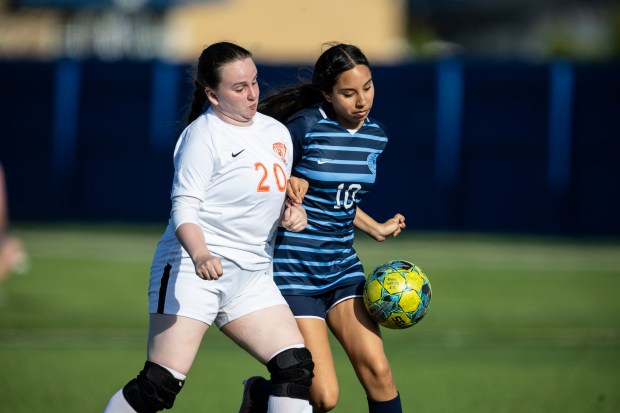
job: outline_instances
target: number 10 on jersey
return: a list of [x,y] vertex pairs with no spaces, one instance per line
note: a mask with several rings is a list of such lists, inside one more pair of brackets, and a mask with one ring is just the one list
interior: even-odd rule
[[337,188],[336,198],[336,202],[333,209],[340,209],[344,206],[344,209],[350,209],[354,205],[356,201],[355,196],[357,192],[361,189],[361,185],[356,183],[350,184],[346,190],[344,190],[346,184],[342,183]]

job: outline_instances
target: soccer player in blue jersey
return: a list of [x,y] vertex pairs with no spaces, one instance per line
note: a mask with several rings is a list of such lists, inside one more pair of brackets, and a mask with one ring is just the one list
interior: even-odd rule
[[[302,202],[307,213],[308,224],[305,230],[296,233],[280,228],[277,235],[274,259],[274,279],[291,308],[315,363],[314,376],[310,391],[315,413],[333,410],[337,403],[339,390],[334,363],[328,338],[328,327],[343,346],[367,395],[370,413],[401,413],[402,408],[400,399],[383,346],[380,329],[367,313],[362,300],[365,272],[353,246],[355,227],[379,241],[398,235],[405,226],[405,217],[399,214],[381,224],[358,208],[358,203],[374,184],[376,173],[376,160],[387,144],[387,136],[382,126],[368,116],[373,103],[374,87],[368,60],[358,47],[345,44],[335,44],[323,52],[315,64],[311,83],[283,90],[266,98],[259,106],[260,111],[285,123],[292,135],[294,151],[293,168],[289,196],[295,202]],[[264,412],[270,382],[258,375],[246,380],[240,413]]]

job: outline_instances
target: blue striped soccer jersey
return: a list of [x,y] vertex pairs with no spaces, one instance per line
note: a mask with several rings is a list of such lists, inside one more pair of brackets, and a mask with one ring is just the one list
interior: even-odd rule
[[387,137],[382,126],[368,118],[358,131],[348,131],[328,116],[328,111],[319,105],[299,112],[290,118],[287,125],[292,136],[294,149],[294,166],[292,174],[307,180],[310,185],[303,202],[308,218],[308,227],[304,230],[295,234],[280,227],[277,234],[274,259],[274,278],[283,295],[316,295],[340,286],[363,282],[365,278],[363,267],[353,247],[356,206],[371,189],[375,181],[377,157],[381,154],[387,143]]

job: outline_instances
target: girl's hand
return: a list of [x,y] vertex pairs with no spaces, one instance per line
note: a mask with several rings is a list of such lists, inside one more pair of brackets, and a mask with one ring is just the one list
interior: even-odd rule
[[309,186],[309,182],[302,178],[291,176],[289,179],[287,187],[287,193],[289,204],[296,205],[301,205],[304,198],[308,190]]
[[220,258],[212,255],[208,253],[205,253],[193,258],[195,269],[197,276],[205,280],[217,280],[223,275],[223,271],[221,263]]
[[405,217],[401,214],[396,214],[393,218],[389,219],[383,223],[379,225],[378,230],[374,237],[377,241],[381,242],[385,240],[389,236],[395,237],[400,234],[401,230],[406,227],[405,222]]
[[288,204],[283,214],[281,225],[288,230],[293,232],[297,232],[301,231],[306,228],[307,224],[307,217],[305,209],[299,205],[292,205]]

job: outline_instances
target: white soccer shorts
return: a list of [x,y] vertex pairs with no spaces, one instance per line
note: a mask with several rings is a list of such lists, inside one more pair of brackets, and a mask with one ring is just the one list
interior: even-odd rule
[[151,269],[149,288],[149,312],[182,316],[202,321],[210,325],[214,322],[218,328],[233,320],[256,311],[273,306],[287,304],[273,280],[271,266],[259,271],[244,270],[233,263],[222,258],[223,276],[218,280],[204,280],[196,275],[193,263],[189,257],[176,256],[173,260],[155,259]]

